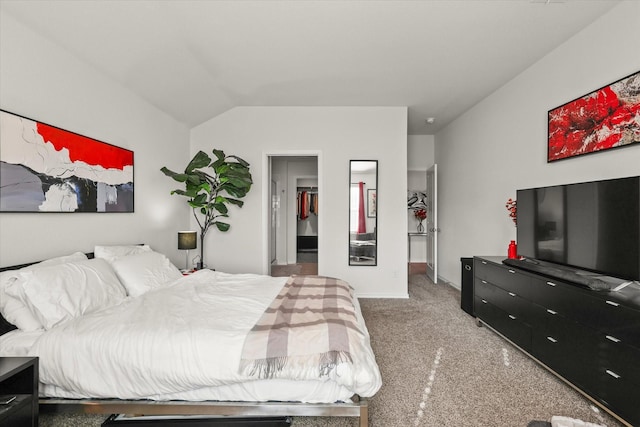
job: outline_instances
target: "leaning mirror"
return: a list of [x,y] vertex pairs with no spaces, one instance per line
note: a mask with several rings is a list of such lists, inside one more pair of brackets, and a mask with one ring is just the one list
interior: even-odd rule
[[377,266],[377,210],[378,206],[377,193],[377,170],[378,164],[377,160],[350,160],[350,178],[349,207],[350,211],[349,232],[349,265],[360,266]]

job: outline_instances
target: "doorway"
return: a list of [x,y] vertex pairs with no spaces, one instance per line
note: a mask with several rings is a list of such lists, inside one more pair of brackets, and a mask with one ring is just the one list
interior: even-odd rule
[[318,155],[309,155],[293,154],[289,155],[268,155],[269,183],[270,181],[268,200],[269,219],[268,248],[269,274],[273,276],[288,276],[292,274],[318,274],[318,262],[321,200],[318,173]]

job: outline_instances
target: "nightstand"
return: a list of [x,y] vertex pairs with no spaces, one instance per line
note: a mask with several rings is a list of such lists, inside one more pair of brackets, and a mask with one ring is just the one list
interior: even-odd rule
[[38,423],[38,357],[0,357],[0,396],[3,401],[12,400],[8,403],[0,403],[0,425],[4,426],[27,427],[37,427]]

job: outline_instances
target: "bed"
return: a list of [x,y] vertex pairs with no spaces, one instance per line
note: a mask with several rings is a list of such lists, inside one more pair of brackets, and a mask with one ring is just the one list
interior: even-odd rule
[[348,284],[337,279],[314,276],[273,277],[251,274],[230,274],[205,269],[185,276],[163,255],[144,245],[130,246],[96,246],[95,256],[78,253],[35,264],[4,268],[0,272],[0,311],[4,325],[0,339],[0,356],[38,356],[40,368],[40,405],[60,411],[71,410],[105,414],[271,416],[336,416],[359,417],[360,426],[368,426],[368,399],[381,387],[381,378],[358,302]]

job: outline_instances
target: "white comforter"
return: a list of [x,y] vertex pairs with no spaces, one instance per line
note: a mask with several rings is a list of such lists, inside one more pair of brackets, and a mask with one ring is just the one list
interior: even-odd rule
[[[275,380],[257,380],[241,375],[238,368],[245,336],[285,283],[286,279],[250,274],[229,274],[203,270],[180,279],[166,287],[149,292],[137,298],[129,298],[120,304],[74,320],[45,332],[35,340],[28,354],[40,357],[41,393],[48,396],[170,400],[175,399],[198,400],[243,400],[252,401],[283,400],[313,402],[331,402],[349,399],[355,392],[363,397],[372,396],[381,387],[381,377],[370,346],[368,333],[352,352],[355,356],[353,364],[341,364],[327,377],[318,377],[317,371],[296,372],[287,368]],[[358,319],[366,330],[356,299]]]

